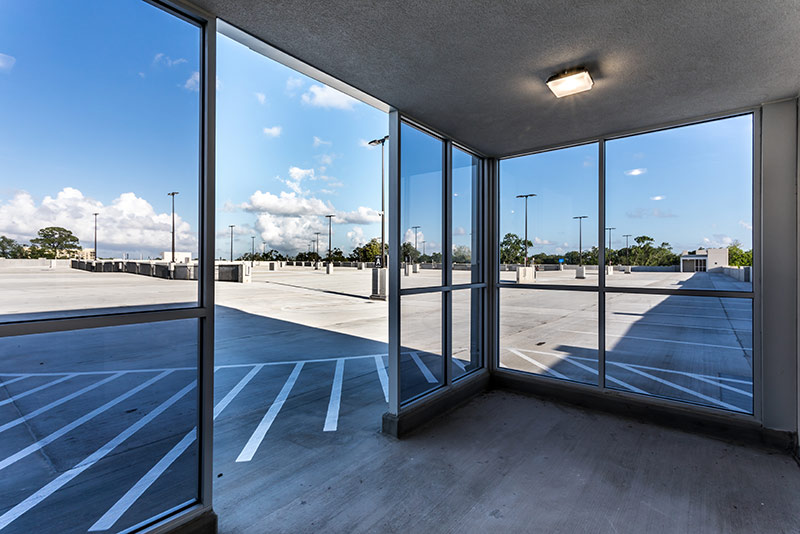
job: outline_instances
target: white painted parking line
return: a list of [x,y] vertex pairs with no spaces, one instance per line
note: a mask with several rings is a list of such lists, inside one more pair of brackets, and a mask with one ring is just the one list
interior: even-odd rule
[[386,403],[389,399],[388,377],[385,366],[383,362],[383,355],[375,355],[374,357],[376,368],[378,375],[383,391]]
[[18,376],[14,378],[1,383],[0,382],[0,387],[4,387],[22,380],[27,378],[31,375],[21,375],[23,376]]
[[438,381],[416,352],[408,352],[412,359],[424,376],[428,383],[437,383]]
[[734,392],[738,393],[751,398],[753,397],[752,393],[725,384],[712,380],[706,378],[701,376],[692,374],[691,376],[697,380]]
[[731,318],[724,314],[718,315],[706,315],[684,314],[654,311],[636,312],[618,310],[614,310],[609,313],[620,315],[628,315],[649,316],[656,315],[671,316],[695,319],[698,318],[712,319],[727,320],[737,320],[749,322],[751,321],[751,317]]
[[75,374],[69,374],[62,377],[26,391],[8,398],[0,401],[0,406],[5,405],[32,394],[43,390],[58,384],[75,377]]
[[69,470],[63,473],[39,490],[0,516],[0,531],[6,527],[26,512],[38,504],[87,469],[91,467],[111,452],[118,446],[178,401],[196,386],[196,380],[190,383],[150,412],[123,431]]
[[[698,346],[746,351],[752,350],[752,348],[746,347],[722,345],[711,344],[683,341],[669,340],[654,338],[649,338],[626,335],[617,335],[606,333],[606,337],[611,337],[649,341],[667,343],[680,344]],[[563,332],[579,334],[597,336],[597,332],[588,332],[568,330],[559,330]]]
[[693,390],[643,371],[636,369],[629,365],[616,362],[609,362],[610,364],[618,366],[629,371],[678,390],[702,399],[706,401],[728,409],[734,411],[740,412],[745,411],[741,408]]
[[614,323],[625,324],[631,326],[646,326],[669,327],[674,327],[684,329],[693,329],[717,331],[741,333],[752,333],[752,330],[747,329],[727,328],[685,325],[672,323],[660,323],[646,322],[642,320],[629,321],[605,319],[607,323]]
[[[576,366],[589,372],[595,375],[598,373],[597,369],[592,368],[579,362],[575,361],[571,355],[564,355],[528,349],[516,349],[516,350],[533,353],[554,356],[560,358],[561,360]],[[647,392],[612,376],[607,371],[606,375],[606,379],[616,384],[635,392],[644,394]]]
[[459,367],[462,371],[466,371],[466,367],[465,363],[461,360],[453,356],[452,360],[455,365]]
[[172,373],[172,371],[165,371],[137,386],[77,419],[50,434],[16,453],[0,461],[0,470],[5,468],[21,459],[38,450],[86,422],[99,415],[142,390]]
[[77,391],[63,397],[35,410],[30,413],[8,422],[0,426],[0,433],[31,419],[67,402],[83,394],[99,387],[124,375],[124,373],[117,373],[96,382]]
[[341,395],[344,367],[344,359],[338,359],[336,365],[327,414],[323,430],[324,432],[336,431],[338,427],[338,422],[341,399]]
[[516,355],[521,358],[531,363],[558,378],[568,379],[568,377],[535,360],[527,356],[519,351],[515,349],[507,349]]
[[268,410],[236,460],[236,462],[243,462],[252,460],[254,455],[290,393],[302,369],[304,362],[295,363],[295,367],[273,403]]
[[[103,531],[112,528],[119,519],[144,493],[196,439],[197,428],[195,427],[163,457],[99,519],[90,527],[88,531]],[[216,419],[220,414],[264,366],[258,364],[244,377],[215,405],[213,418]]]

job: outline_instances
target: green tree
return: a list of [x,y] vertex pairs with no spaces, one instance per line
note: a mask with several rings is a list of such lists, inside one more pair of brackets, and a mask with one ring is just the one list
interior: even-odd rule
[[524,262],[526,246],[531,247],[532,243],[529,239],[526,244],[523,239],[512,233],[507,233],[504,237],[500,244],[500,262],[503,264],[521,264]]
[[[355,247],[349,256],[350,261],[369,262],[374,262],[380,255],[380,238],[374,238],[360,247]],[[388,251],[388,246],[384,248]]]
[[404,242],[401,247],[401,261],[409,261],[415,263],[419,261],[420,256],[420,252],[409,242]]
[[741,243],[737,240],[728,247],[728,262],[730,266],[752,266],[753,260],[753,253],[752,249],[746,251],[741,248]]
[[0,257],[10,259],[19,258],[23,258],[25,254],[23,247],[18,243],[12,239],[5,236],[0,235]]
[[37,232],[38,237],[31,240],[31,244],[36,246],[44,250],[47,257],[59,257],[64,253],[73,252],[81,249],[79,240],[70,230],[60,227],[47,227],[41,229]]
[[471,262],[471,250],[469,246],[457,246],[453,248],[452,257],[452,262],[455,263],[467,263],[467,264]]

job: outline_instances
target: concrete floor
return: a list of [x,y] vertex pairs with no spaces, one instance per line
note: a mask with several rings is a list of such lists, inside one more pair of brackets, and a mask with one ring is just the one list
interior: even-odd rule
[[[791,457],[509,393],[496,391],[484,394],[402,442],[377,433],[377,428],[367,426],[331,441],[299,437],[290,441],[288,451],[277,447],[257,474],[224,473],[225,487],[217,501],[221,534],[343,532],[562,533],[787,533],[800,531],[797,496],[800,492],[800,469]],[[300,449],[303,457],[293,456]]]
[[[415,484],[453,496],[444,508],[419,497],[413,490],[375,479],[369,491],[339,478],[344,474],[405,465],[396,475],[412,477],[416,468],[404,454],[416,454],[415,440],[396,442],[378,434],[380,417],[386,408],[386,303],[369,300],[369,272],[341,269],[332,276],[308,269],[290,268],[276,272],[257,271],[251,284],[217,284],[215,468],[215,508],[220,512],[222,532],[263,532],[266,524],[291,532],[316,531],[316,526],[330,524],[332,531],[408,530],[406,524],[431,530],[436,516],[463,531],[470,525],[442,510],[460,510],[477,521],[477,510],[463,508],[479,496],[472,492],[490,459],[477,459],[478,444],[444,443],[443,466],[425,464]],[[41,532],[57,521],[61,532],[118,531],[194,498],[196,446],[193,437],[196,326],[192,320],[1,339],[0,354],[0,532]],[[623,389],[748,412],[752,401],[751,314],[744,299],[610,295],[607,308],[609,376]],[[512,369],[570,380],[596,382],[597,294],[580,292],[537,292],[505,288],[501,292],[501,364]],[[162,280],[125,274],[40,269],[0,272],[0,320],[82,313],[121,304],[144,306],[181,303],[195,293],[196,282]],[[440,293],[403,298],[402,397],[408,398],[437,386],[442,378]],[[481,292],[462,289],[453,293],[453,371],[460,375],[470,368],[477,340],[469,304]],[[728,284],[727,279],[708,274],[636,273],[625,279],[630,284],[691,286]],[[305,515],[323,487],[334,478],[341,482],[324,491],[350,502],[336,509],[335,517]],[[475,465],[478,474],[465,473],[464,502],[457,502],[459,487],[430,477]],[[404,503],[380,520],[367,494],[378,499],[400,498]],[[532,444],[534,452],[546,446],[527,436],[532,419],[506,422],[523,434],[508,439]],[[519,514],[507,527],[523,531],[524,511],[507,512],[499,505],[488,511],[493,521]],[[435,284],[437,272],[422,272],[409,277],[414,284]],[[241,498],[245,491],[258,497],[244,508]],[[498,422],[506,421],[505,407],[497,406]],[[274,523],[254,523],[252,517],[274,518]],[[478,431],[461,428],[467,436]]]

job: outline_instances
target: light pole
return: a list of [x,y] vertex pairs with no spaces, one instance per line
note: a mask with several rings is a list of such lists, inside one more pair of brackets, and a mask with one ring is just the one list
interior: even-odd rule
[[423,255],[426,255],[425,248],[426,241],[424,240],[422,241],[423,249]]
[[324,216],[329,219],[329,231],[328,252],[328,259],[329,265],[331,262],[331,258],[332,230],[332,219],[335,215],[332,214]]
[[526,194],[522,195],[517,195],[516,198],[524,198],[525,202],[524,217],[525,222],[524,235],[524,246],[525,254],[524,267],[527,267],[528,255],[528,231],[527,212],[528,198],[538,196],[535,194]]
[[230,226],[229,224],[230,232],[230,261],[233,262],[233,249],[234,233],[234,229],[235,225],[231,224]]
[[415,242],[414,243],[414,248],[418,253],[417,242],[418,229],[422,227],[418,225],[416,226],[412,226],[412,228],[414,231]]
[[320,232],[315,232],[316,239],[315,252],[316,253],[318,258],[319,258],[319,238]]
[[167,194],[172,197],[172,232],[171,255],[171,262],[174,263],[175,261],[175,195],[180,194],[176,190]]
[[626,264],[630,266],[629,259],[629,243],[628,239],[633,235],[631,234],[624,234],[623,237],[625,237],[626,241]]
[[579,221],[579,265],[582,265],[582,220],[589,217],[584,215],[585,216],[574,216],[573,219],[578,219]]
[[[606,229],[608,232],[608,246],[607,250],[611,250],[612,248],[612,231],[617,228],[613,227],[607,227]],[[610,258],[611,257],[607,257],[609,265],[611,263]]]
[[99,214],[100,213],[93,213],[94,219],[94,260],[96,261],[98,257],[97,254],[97,218]]
[[251,267],[255,266],[254,265],[254,244],[255,236],[251,236]]
[[389,138],[388,134],[385,137],[373,140],[369,142],[369,145],[374,146],[381,145],[381,249],[380,253],[381,257],[381,267],[386,268],[385,247],[385,199],[384,184],[385,180],[384,175],[384,153],[385,143]]

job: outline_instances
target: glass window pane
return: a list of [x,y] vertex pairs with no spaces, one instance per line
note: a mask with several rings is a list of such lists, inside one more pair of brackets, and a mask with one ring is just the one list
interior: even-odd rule
[[[443,239],[442,222],[443,164],[443,142],[405,123],[401,125],[401,174],[400,179],[401,211],[400,215],[401,233],[401,288],[415,287],[442,286],[442,243]],[[423,248],[428,261],[420,264]]]
[[[163,512],[198,499],[198,452],[194,432],[198,417],[197,402],[198,321],[194,319],[174,321],[0,338],[0,487],[0,526],[8,526],[10,532],[50,532],[55,524],[60,532],[85,532],[89,530],[121,531]],[[140,495],[133,487],[159,462],[168,462],[152,472],[152,481]]]
[[500,289],[500,367],[539,375],[597,385],[598,340],[597,292],[508,289]]
[[451,367],[453,375],[453,379],[457,379],[482,366],[482,299],[483,289],[465,289],[452,292],[452,321],[451,340],[453,364]]
[[[504,282],[597,285],[598,231],[598,147],[596,143],[503,160],[500,163],[500,280]],[[527,262],[529,270],[518,269]],[[524,246],[527,232],[528,247]]]
[[[0,322],[49,317],[117,312],[122,305],[129,311],[197,303],[197,288],[200,101],[200,28],[140,0],[122,0],[115,2],[3,2],[0,6],[2,51],[14,60],[0,80],[0,134],[2,187],[0,199]],[[180,264],[171,266],[174,202],[175,258]]]
[[752,301],[748,299],[725,299],[706,297],[629,294],[606,294],[606,366],[608,387],[650,395],[680,400],[738,412],[753,413],[753,368]]
[[401,297],[401,324],[400,373],[400,402],[407,402],[424,393],[443,385],[444,372],[444,359],[442,353],[442,292],[435,292],[413,295],[405,295]]
[[747,291],[752,291],[752,197],[753,183],[752,164],[753,136],[752,115],[746,115],[608,141],[606,148],[606,226],[613,229],[606,232],[607,264],[614,267],[606,283],[610,286]]
[[482,194],[481,159],[454,147],[452,153],[452,264],[452,284],[478,283],[482,282],[482,264],[480,254],[481,249],[480,240]]

